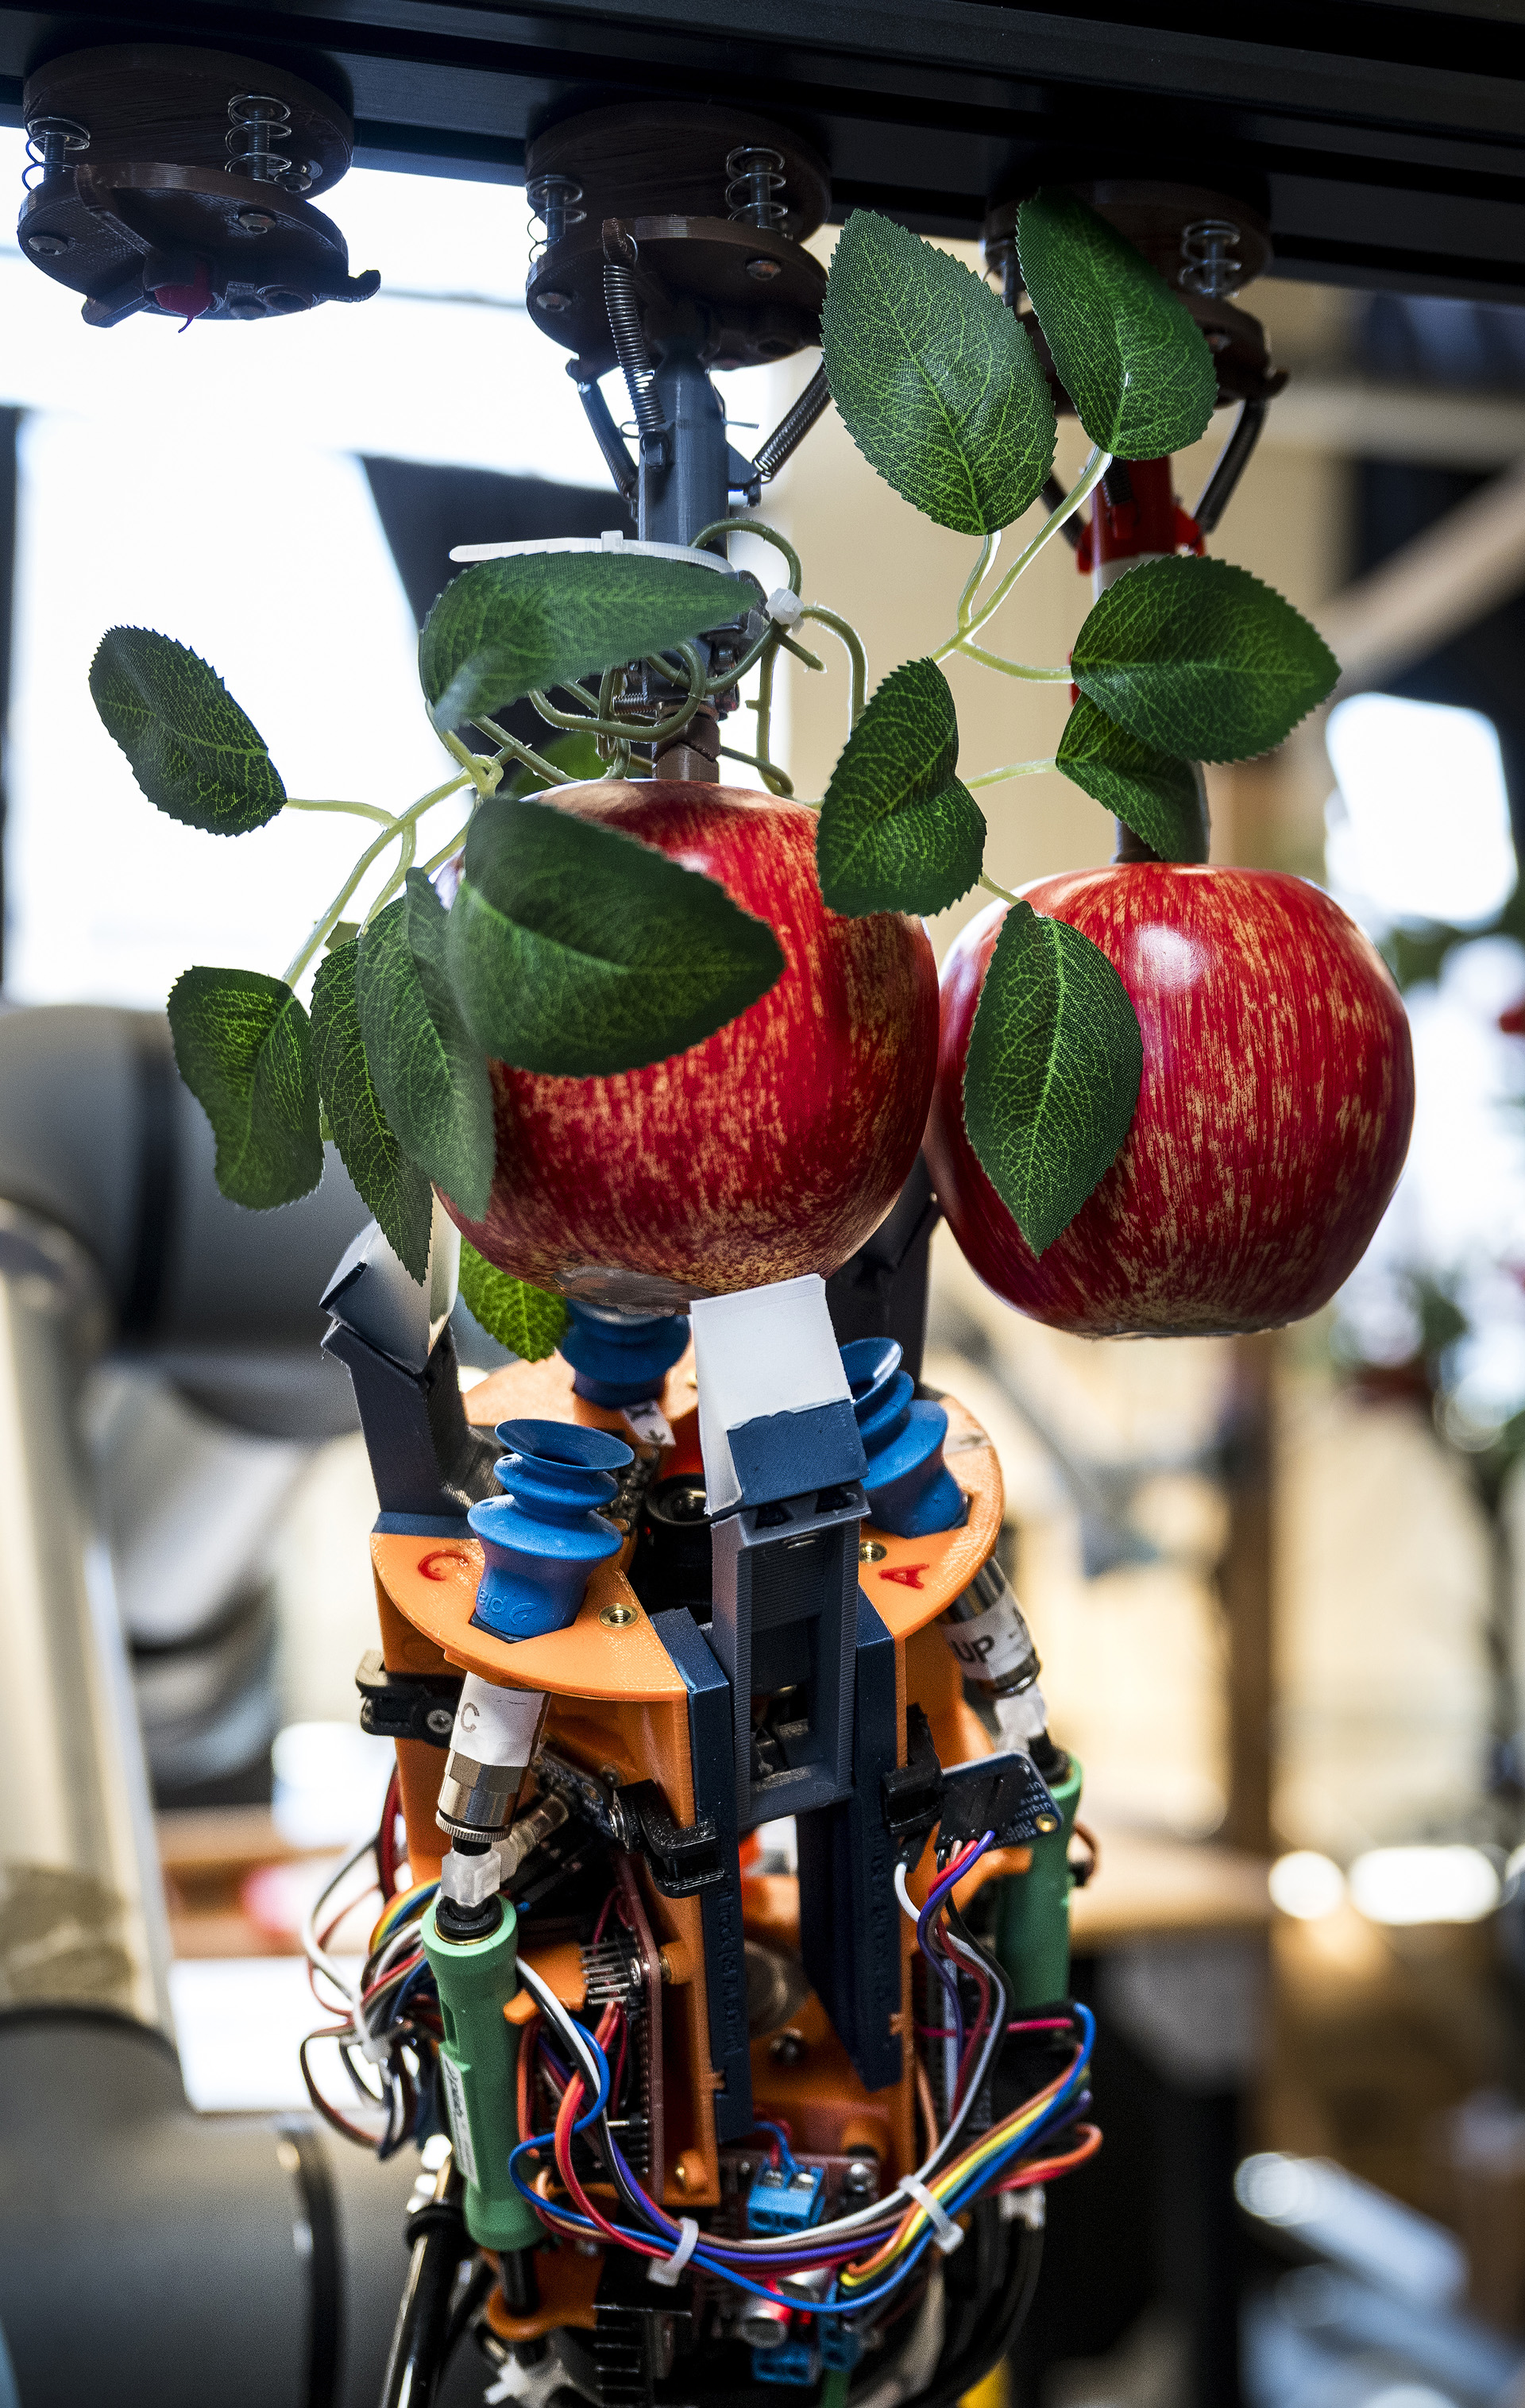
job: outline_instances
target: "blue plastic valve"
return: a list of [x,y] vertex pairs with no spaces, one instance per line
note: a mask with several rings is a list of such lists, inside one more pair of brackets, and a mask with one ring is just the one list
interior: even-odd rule
[[528,1419],[499,1424],[495,1435],[508,1451],[494,1469],[506,1496],[472,1505],[468,1525],[483,1543],[486,1561],[472,1622],[506,1640],[517,1641],[563,1628],[576,1618],[594,1566],[620,1551],[623,1534],[595,1510],[617,1495],[618,1474],[634,1460],[632,1448],[606,1431],[556,1421]]
[[922,1538],[955,1526],[965,1516],[965,1500],[942,1458],[948,1416],[939,1404],[915,1399],[911,1377],[899,1369],[903,1349],[893,1340],[873,1338],[851,1341],[840,1351],[868,1464],[863,1479],[872,1523],[898,1537]]
[[611,1313],[574,1301],[568,1301],[569,1326],[558,1350],[575,1370],[574,1392],[603,1408],[617,1408],[659,1397],[665,1373],[683,1353],[689,1340],[689,1322],[682,1313],[639,1316]]

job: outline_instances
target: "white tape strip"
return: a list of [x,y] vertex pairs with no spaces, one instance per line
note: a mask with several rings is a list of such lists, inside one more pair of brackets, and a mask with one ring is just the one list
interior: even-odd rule
[[938,2247],[944,2256],[951,2255],[962,2243],[965,2237],[963,2229],[956,2224],[929,2188],[915,2175],[903,2176],[899,2187],[921,2207],[933,2227]]
[[680,2238],[670,2258],[664,2260],[648,2260],[648,2272],[649,2281],[670,2288],[676,2286],[696,2245],[699,2236],[699,2227],[692,2217],[685,2217],[680,2220]]

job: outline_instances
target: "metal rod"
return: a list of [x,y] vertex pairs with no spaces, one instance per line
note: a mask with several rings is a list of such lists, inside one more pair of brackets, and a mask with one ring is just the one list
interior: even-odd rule
[[638,472],[597,382],[586,372],[580,359],[567,363],[567,373],[573,380],[591,432],[621,499],[632,503],[638,485]]
[[1193,514],[1198,529],[1205,536],[1215,530],[1243,474],[1261,432],[1268,407],[1266,400],[1254,398],[1244,401],[1237,421],[1210,475]]

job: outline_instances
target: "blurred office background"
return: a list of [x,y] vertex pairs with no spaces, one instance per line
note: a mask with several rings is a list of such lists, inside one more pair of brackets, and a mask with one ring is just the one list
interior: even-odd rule
[[[1210,775],[1215,860],[1290,869],[1326,883],[1382,945],[1404,986],[1418,1068],[1411,1164],[1370,1257],[1326,1315],[1248,1341],[1085,1346],[1022,1321],[989,1297],[939,1234],[926,1378],[962,1396],[996,1438],[1008,1484],[1007,1552],[1041,1651],[1054,1732],[1084,1760],[1102,1866],[1076,1904],[1079,1978],[1104,2012],[1101,2121],[1155,2207],[1132,2215],[1089,2170],[1069,2185],[1020,2383],[1033,2408],[1161,2408],[1203,2392],[1238,2328],[1245,2394],[1261,2408],[1447,2408],[1525,2399],[1525,929],[1515,844],[1525,817],[1525,329],[1514,311],[1265,281],[1246,295],[1292,378],[1212,549],[1271,581],[1324,625],[1354,672],[1341,699],[1270,759]],[[89,705],[90,654],[110,624],[151,624],[200,650],[254,719],[292,792],[402,805],[436,781],[441,756],[417,696],[413,646],[452,544],[625,524],[562,368],[520,304],[530,240],[522,194],[499,185],[353,171],[333,201],[356,267],[381,269],[378,299],[248,330],[133,321],[107,335],[0,243],[0,685],[4,720],[4,1002],[157,1009],[192,959],[278,968],[354,854],[344,821],[292,815],[234,845],[173,825],[147,805]],[[376,1818],[388,1751],[358,1732],[352,1673],[375,1629],[365,1536],[376,1507],[342,1373],[319,1366],[300,1402],[221,1410],[180,1355],[120,1343],[88,1379],[85,1467],[110,1546],[158,1811],[177,1958],[171,1985],[192,2092],[207,2110],[294,2103],[294,2042],[313,2019],[295,1958],[297,1924],[324,1866]],[[829,413],[766,498],[805,560],[806,588],[862,629],[876,679],[941,634],[969,549],[898,502]],[[992,873],[1008,884],[1110,856],[1112,824],[1062,780],[1042,778],[989,796]],[[965,769],[1047,749],[1063,719],[1062,689],[1023,693],[954,665]],[[847,725],[844,679],[785,674],[774,745],[803,795],[820,794]],[[1090,590],[1055,543],[1007,609],[1006,649],[1062,658]],[[773,424],[810,373],[809,359],[725,380],[741,448]],[[0,1899],[0,1996],[27,1998],[36,1936],[15,1880]],[[1222,437],[1218,427],[1176,469],[1189,509]],[[463,1322],[462,1358],[477,1370],[502,1358]],[[21,176],[22,137],[0,132],[0,182]],[[334,1228],[363,1217],[335,1169]],[[940,952],[974,907],[934,924]]]

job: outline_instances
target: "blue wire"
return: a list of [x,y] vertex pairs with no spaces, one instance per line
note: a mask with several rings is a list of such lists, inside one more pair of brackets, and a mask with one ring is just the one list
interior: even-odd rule
[[957,1970],[932,1948],[929,1934],[935,1915],[953,1886],[969,1872],[993,1842],[993,1831],[985,1832],[969,1858],[944,1873],[933,1886],[917,1920],[918,1947],[940,1983],[949,2002],[955,2037],[955,2063],[962,2057],[964,2042],[964,2022]]
[[783,2167],[791,2176],[798,2169],[786,2133],[780,2125],[763,2118],[755,2120],[752,2130],[764,2130],[774,2135],[779,2146]]
[[[975,2169],[945,2205],[948,2213],[956,2213],[1054,2126],[1073,2101],[1086,2073],[1094,2042],[1094,2019],[1087,2008],[1077,2002],[1073,2012],[1083,2031],[1083,2046],[1063,2085],[1042,2116],[996,2157]],[[936,2237],[929,2229],[884,2282],[842,2302],[830,2299],[809,2303],[788,2301],[807,2315],[857,2315],[897,2293]],[[777,2300],[783,2294],[712,2257],[706,2249],[695,2248],[690,2261],[695,2267],[756,2297]],[[543,2133],[520,2143],[509,2155],[508,2169],[513,2185],[532,2205],[543,2211],[549,2205],[523,2179],[517,2161],[528,2152],[553,2145],[554,2133]],[[578,2132],[596,2120],[608,2100],[610,2079],[607,2058],[589,2034],[580,2035],[599,2065],[600,2099],[572,2128]],[[553,2212],[560,2227],[598,2236],[599,2228],[583,2215],[557,2206]],[[622,2240],[649,2246],[654,2239],[672,2239],[672,2234],[638,2231],[617,2223],[611,2228]]]
[[425,1960],[409,1973],[394,1996],[389,2016],[389,2027],[400,2019],[404,2003],[417,1985],[423,1980],[433,1980],[433,1970]]
[[[1083,2044],[1062,2086],[1040,2118],[1018,2134],[1000,2154],[971,2172],[955,2195],[961,2209],[1023,2155],[1030,2151],[1037,2141],[1076,2112],[1079,2090],[1087,2077],[1094,2039],[1094,2020],[1088,2009],[1076,2004],[1075,2014],[1082,2028]],[[653,2202],[656,2235],[677,2244],[677,2228],[663,2209]],[[801,2249],[797,2254],[800,2260],[820,2262],[820,2250]]]

